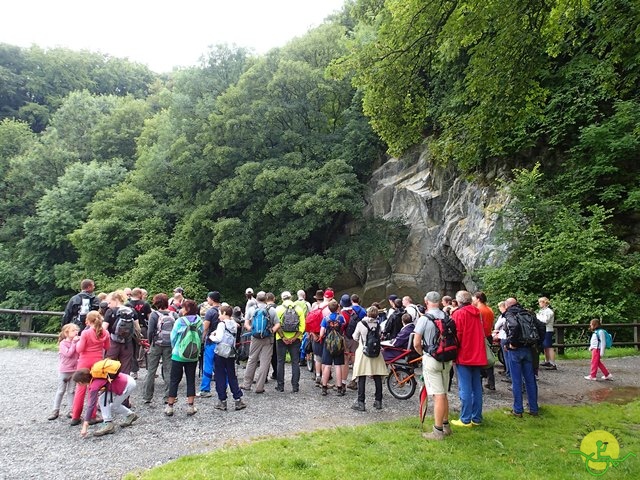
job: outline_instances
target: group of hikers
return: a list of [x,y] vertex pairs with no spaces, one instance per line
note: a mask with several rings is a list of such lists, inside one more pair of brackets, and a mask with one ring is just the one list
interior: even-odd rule
[[[434,431],[422,435],[429,440],[441,440],[451,433],[451,426],[470,427],[482,424],[482,378],[486,378],[485,389],[495,390],[491,344],[498,339],[505,356],[505,381],[512,383],[513,408],[509,413],[517,418],[523,415],[523,389],[526,393],[529,415],[538,416],[537,368],[557,369],[552,347],[554,314],[545,296],[539,299],[540,310],[535,314],[525,309],[512,297],[497,305],[501,314],[496,322],[484,292],[458,291],[454,299],[434,291],[426,293],[423,304],[415,304],[410,296],[389,295],[388,305],[375,302],[365,309],[357,295],[344,294],[337,301],[331,288],[316,291],[313,305],[306,300],[306,291],[298,290],[295,299],[289,291],[282,292],[278,303],[274,293],[247,289],[245,307],[224,304],[219,291],[210,291],[202,304],[184,297],[184,289],[176,287],[171,298],[165,293],[155,294],[149,304],[144,288],[127,289],[96,295],[94,281],[87,279],[81,282],[81,292],[71,298],[65,309],[59,341],[59,381],[50,420],[59,418],[63,396],[67,395],[71,425],[81,425],[81,435],[86,437],[90,424],[103,423],[92,435],[101,436],[115,432],[114,415],[124,415],[121,427],[131,426],[139,417],[130,407],[129,398],[136,387],[137,373],[141,366],[148,368],[142,388],[143,403],[153,402],[158,368],[162,365],[164,415],[173,416],[182,376],[186,379],[186,415],[196,414],[195,398],[212,397],[212,382],[217,396],[216,409],[227,411],[229,391],[236,411],[245,409],[244,392],[264,393],[270,368],[277,392],[285,392],[285,367],[288,358],[291,368],[291,389],[294,394],[300,391],[300,366],[308,361],[321,395],[345,396],[347,388],[358,391],[352,409],[366,412],[366,378],[371,377],[375,386],[373,408],[382,409],[382,380],[388,373],[387,362],[395,361],[398,351],[410,351],[422,358],[422,371],[427,392],[434,398]],[[595,378],[593,367],[602,369],[605,380],[612,378],[600,360],[606,341],[595,325],[592,370],[589,378]],[[450,422],[448,398],[454,363],[461,406],[459,418]],[[237,379],[236,365],[246,360],[244,377]],[[539,348],[544,348],[545,362],[538,365]],[[201,381],[196,393],[196,371],[201,366]]]

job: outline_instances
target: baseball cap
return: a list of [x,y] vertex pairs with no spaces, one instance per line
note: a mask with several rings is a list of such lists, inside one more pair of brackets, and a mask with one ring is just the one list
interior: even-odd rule
[[332,299],[334,298],[334,294],[333,290],[330,290],[328,289],[324,291],[323,297],[325,298]]
[[289,291],[285,291],[281,293],[281,298],[282,300],[286,300],[291,298],[291,293]]
[[173,291],[173,293],[177,293],[182,294],[184,293],[184,291],[182,287],[176,287]]
[[252,294],[254,293],[253,289],[249,287],[249,288],[246,289],[245,294]]
[[398,296],[394,294],[390,294],[392,295],[389,295],[388,300],[394,302],[398,297]]
[[212,300],[218,302],[220,302],[221,298],[220,292],[216,291],[210,291],[207,296]]

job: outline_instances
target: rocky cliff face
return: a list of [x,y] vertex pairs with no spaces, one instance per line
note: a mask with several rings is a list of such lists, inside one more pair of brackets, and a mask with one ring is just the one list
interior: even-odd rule
[[[432,165],[424,152],[415,164],[407,165],[402,160],[390,159],[372,175],[365,214],[377,216],[387,219],[400,218],[411,227],[406,247],[397,252],[392,262],[380,261],[370,267],[367,281],[362,290],[362,294],[367,301],[379,300],[392,293],[412,296],[416,302],[421,302],[426,291],[435,290],[445,294],[453,294],[461,288],[473,291],[476,287],[469,273],[484,265],[497,262],[505,249],[496,243],[497,214],[507,202],[506,196],[497,192],[495,186],[483,186],[460,176],[451,168],[446,169]],[[488,184],[496,177],[494,172],[486,179]]]

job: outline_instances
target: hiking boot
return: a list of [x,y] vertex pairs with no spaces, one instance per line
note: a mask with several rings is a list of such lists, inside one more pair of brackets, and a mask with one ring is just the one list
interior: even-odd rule
[[73,418],[70,423],[70,426],[76,426],[81,424],[82,423],[82,419],[80,418]]
[[242,401],[244,400],[240,399],[236,399],[238,400],[235,400],[235,409],[236,411],[244,409],[247,407],[247,404]]
[[315,382],[315,386],[317,387],[321,387],[322,385],[322,381],[320,376],[316,376]]
[[374,408],[378,410],[381,410],[382,408],[382,401],[380,400],[375,400],[374,403]]
[[509,410],[511,411],[505,411],[504,413],[510,416],[512,416],[518,418],[522,418],[523,416],[523,414],[522,413],[518,413],[513,410]]
[[174,408],[173,404],[167,404],[165,408],[164,412],[166,416],[173,416],[174,412]]
[[423,438],[424,438],[428,440],[433,440],[440,441],[444,440],[445,434],[443,430],[438,430],[434,425],[433,430],[433,431],[429,433],[425,432],[422,434]]
[[336,396],[344,396],[346,392],[346,389],[344,385],[343,386],[338,388],[336,392]]
[[489,385],[490,384],[485,384],[484,387],[489,390],[494,391],[496,390],[495,386]]
[[48,418],[48,420],[54,420],[58,418],[59,414],[59,410],[55,409],[57,410],[53,410]]
[[327,396],[328,394],[328,387],[323,385],[322,388],[322,396]]
[[131,426],[135,421],[139,418],[137,414],[133,412],[126,417],[125,417],[124,421],[120,423],[120,426],[124,428]]
[[219,400],[214,407],[214,408],[219,410],[226,411],[227,409],[227,401],[225,400]]
[[443,432],[445,436],[448,436],[452,434],[452,430],[450,424],[448,423],[444,424],[443,425]]
[[212,397],[212,393],[209,391],[201,391],[197,393],[196,396],[202,398],[207,398]]
[[113,422],[105,422],[101,428],[94,432],[93,436],[98,437],[103,436],[109,434],[113,434],[115,430],[115,426],[114,426]]
[[364,402],[357,401],[353,403],[351,407],[353,410],[360,411],[366,411],[365,404]]
[[186,413],[189,417],[190,416],[194,415],[197,411],[197,409],[194,404],[187,404]]
[[357,390],[357,388],[358,388],[356,379],[352,379],[347,385],[346,388],[350,389],[351,390]]

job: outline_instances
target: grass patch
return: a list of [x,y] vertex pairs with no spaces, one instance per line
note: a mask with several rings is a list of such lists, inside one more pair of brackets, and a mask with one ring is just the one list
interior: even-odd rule
[[[52,340],[42,339],[32,339],[29,344],[29,349],[33,349],[43,351],[58,351],[58,345],[57,340],[51,339]],[[0,339],[0,348],[19,348],[18,341],[17,339],[6,339]]]
[[[566,360],[587,359],[591,359],[591,352],[584,347],[580,348],[569,348],[565,349],[565,353],[561,355],[557,355],[557,358]],[[634,347],[614,347],[606,350],[605,358],[616,358],[628,356],[640,355],[640,350]]]
[[[443,442],[428,442],[421,437],[421,429],[417,418],[358,427],[326,430],[291,437],[262,440],[245,445],[223,448],[207,454],[188,456],[142,473],[129,473],[125,479],[206,479],[210,478],[233,479],[298,479],[303,478],[326,479],[346,478],[350,480],[362,478],[388,479],[409,478],[489,480],[523,478],[528,480],[557,478],[570,479],[592,478],[586,471],[582,457],[568,452],[578,450],[583,437],[594,430],[607,430],[616,436],[621,445],[620,458],[630,451],[640,457],[640,400],[625,405],[599,404],[579,407],[543,406],[540,417],[511,418],[501,411],[487,412],[483,426],[469,429],[454,429],[454,435]],[[631,457],[615,467],[610,467],[611,479],[636,479],[640,466],[640,458]]]

